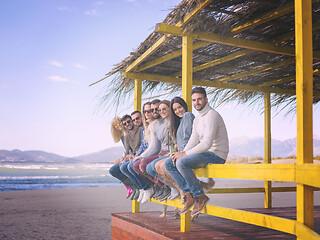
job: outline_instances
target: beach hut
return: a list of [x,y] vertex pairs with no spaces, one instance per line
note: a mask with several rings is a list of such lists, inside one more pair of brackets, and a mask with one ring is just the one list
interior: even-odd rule
[[[134,91],[134,109],[140,111],[142,94],[160,86],[168,93],[180,91],[187,104],[191,106],[191,90],[193,85],[208,87],[208,92],[211,99],[220,102],[235,100],[247,102],[264,99],[265,128],[265,153],[264,164],[242,164],[211,166],[196,171],[197,176],[221,178],[259,180],[265,180],[265,208],[272,208],[271,195],[273,191],[293,191],[285,188],[278,189],[271,187],[271,181],[296,182],[296,219],[291,219],[265,214],[211,206],[207,206],[204,212],[211,215],[264,227],[295,235],[300,239],[319,239],[319,227],[315,229],[314,213],[320,210],[314,206],[314,190],[320,187],[320,165],[313,163],[312,105],[320,100],[319,68],[320,64],[320,0],[271,0],[267,1],[257,0],[184,0],[170,12],[163,22],[156,25],[155,29],[141,44],[136,51],[114,67],[104,78],[113,78],[109,85],[105,94],[105,99],[116,96],[120,103],[127,92]],[[287,110],[296,110],[297,120],[297,163],[289,164],[271,164],[271,106],[287,103]],[[190,232],[190,215],[186,214],[181,216],[181,232]],[[181,207],[179,200],[165,202],[169,205]],[[233,192],[244,192],[261,191],[261,189],[241,189]],[[133,201],[133,212],[139,212],[139,204]]]

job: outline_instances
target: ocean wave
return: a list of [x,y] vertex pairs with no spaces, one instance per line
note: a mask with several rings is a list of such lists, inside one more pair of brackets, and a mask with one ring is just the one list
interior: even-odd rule
[[75,169],[94,170],[109,170],[112,165],[113,167],[113,164],[105,163],[98,163],[94,164],[76,164],[72,165],[64,164],[51,165],[35,164],[10,164],[0,165],[0,169],[3,168],[8,169],[35,170],[65,170],[63,169],[70,170]]
[[79,176],[0,176],[0,180],[38,180],[55,179],[79,179],[90,178],[103,177],[106,175],[99,175],[101,176],[93,175],[83,175]]

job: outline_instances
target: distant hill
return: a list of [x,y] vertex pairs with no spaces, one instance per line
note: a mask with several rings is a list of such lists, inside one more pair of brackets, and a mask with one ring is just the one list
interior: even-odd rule
[[[230,141],[230,149],[229,158],[252,157],[264,157],[264,138],[255,138],[241,137],[239,138],[235,138]],[[290,139],[283,141],[281,141],[274,139],[271,140],[271,153],[272,157],[281,157],[283,158],[291,156],[296,156],[296,138],[292,138],[294,139]],[[320,155],[320,139],[314,138],[313,142],[314,146],[314,156]]]
[[80,162],[81,161],[76,159],[64,157],[56,154],[50,153],[43,151],[35,151],[37,150],[29,151],[21,151],[17,149],[11,151],[5,150],[0,150],[0,162],[17,162],[24,163],[22,162],[31,163],[41,163],[46,162],[48,163],[53,162],[57,163],[68,162],[72,163],[76,162]]
[[105,162],[112,163],[117,159],[121,157],[124,151],[124,148],[122,147],[113,147],[101,151],[89,154],[78,156],[74,158],[81,160],[83,162]]
[[97,152],[93,153],[70,158],[55,154],[42,151],[33,150],[31,151],[23,151],[16,149],[11,151],[5,150],[0,150],[0,162],[22,163],[76,163],[91,162],[95,163],[104,162],[104,163],[108,162],[112,162],[123,155],[123,147],[113,147]]

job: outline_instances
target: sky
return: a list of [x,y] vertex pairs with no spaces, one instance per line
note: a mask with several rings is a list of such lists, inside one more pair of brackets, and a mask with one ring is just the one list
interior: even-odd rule
[[[153,30],[156,24],[163,21],[172,8],[178,4],[181,0],[106,0],[102,1],[76,0],[2,0],[0,11],[0,29],[1,33],[0,56],[0,149],[11,150],[15,149],[26,150],[41,150],[69,157],[96,152],[110,147],[121,146],[121,143],[114,144],[110,132],[110,122],[116,113],[112,112],[96,111],[99,101],[99,94],[108,81],[104,81],[91,87],[88,85],[102,78],[118,63],[129,55]],[[257,107],[253,109],[231,103],[216,109],[225,120],[230,140],[242,137],[262,137],[264,133],[263,126],[263,117]],[[283,112],[277,115],[273,111],[272,138],[284,140],[296,137],[296,115],[285,117]],[[133,105],[124,107],[117,114],[121,116],[133,111]],[[314,135],[319,135],[320,123],[314,120]],[[318,106],[314,106],[314,119],[319,119],[320,111]]]

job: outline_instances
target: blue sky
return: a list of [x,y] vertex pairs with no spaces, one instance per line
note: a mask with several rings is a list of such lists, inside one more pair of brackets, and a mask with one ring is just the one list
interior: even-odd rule
[[[152,31],[156,23],[161,22],[169,12],[171,8],[178,4],[181,0],[117,0],[94,1],[84,0],[1,0],[0,17],[1,43],[0,48],[0,113],[0,149],[42,150],[70,157],[102,150],[109,147],[122,145],[113,143],[109,130],[110,121],[114,115],[95,111],[99,100],[97,96],[106,83],[106,81],[91,87],[87,85],[100,79],[117,63],[129,55]],[[224,117],[228,130],[230,139],[242,136],[255,137],[263,136],[263,117],[257,110],[249,111],[245,108],[231,104],[217,109]],[[282,113],[273,119],[272,130],[272,137],[281,140],[296,137],[296,126],[295,115],[285,119]],[[314,134],[319,136],[320,123],[314,122]],[[132,111],[134,107],[122,109],[119,115]],[[315,118],[319,119],[320,112],[316,106]]]

